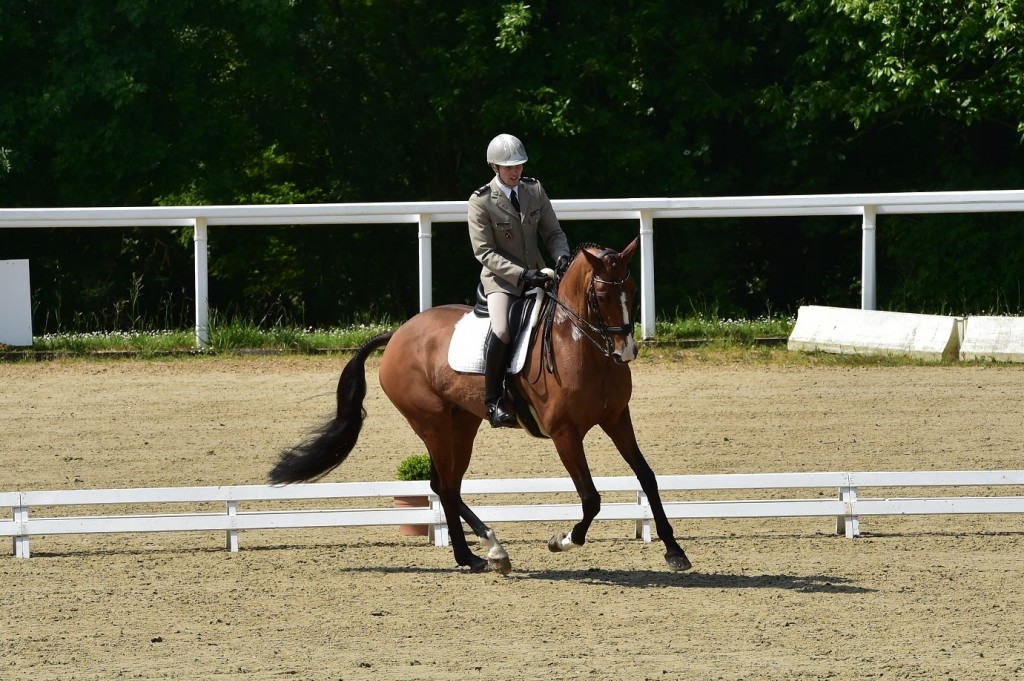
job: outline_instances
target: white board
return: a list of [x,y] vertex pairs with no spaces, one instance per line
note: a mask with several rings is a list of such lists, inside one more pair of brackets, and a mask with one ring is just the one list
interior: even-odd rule
[[799,308],[797,320],[788,342],[788,349],[793,350],[842,354],[896,355],[938,360],[942,359],[954,360],[958,357],[960,342],[957,317],[813,306],[803,306]]
[[0,344],[15,346],[32,346],[32,332],[29,260],[0,260]]
[[965,322],[964,338],[960,352],[960,358],[967,361],[976,360],[984,360],[1018,362],[1024,362],[1024,318],[1018,317],[984,316],[971,316]]

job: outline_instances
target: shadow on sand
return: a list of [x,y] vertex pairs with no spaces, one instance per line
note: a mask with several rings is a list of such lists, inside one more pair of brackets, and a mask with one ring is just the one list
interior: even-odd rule
[[639,570],[614,570],[591,568],[584,570],[559,570],[520,574],[513,573],[513,577],[555,581],[569,581],[607,586],[642,588],[736,589],[779,589],[797,592],[816,593],[854,594],[870,593],[876,590],[855,585],[845,577],[819,575],[749,574],[707,573],[696,571],[682,572]]

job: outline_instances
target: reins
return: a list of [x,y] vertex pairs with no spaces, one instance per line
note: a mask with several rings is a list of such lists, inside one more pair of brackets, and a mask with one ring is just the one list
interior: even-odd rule
[[574,328],[607,358],[611,357],[615,349],[611,338],[612,334],[628,334],[633,331],[628,317],[621,326],[608,326],[604,321],[597,299],[597,295],[594,284],[598,283],[614,286],[623,286],[632,276],[627,270],[625,277],[617,281],[606,280],[596,276],[593,277],[585,295],[588,307],[597,317],[599,326],[596,326],[580,314],[570,308],[557,294],[560,277],[554,284],[555,293],[546,289],[545,294],[551,301],[545,314],[542,337],[542,356],[549,374],[554,373],[554,357],[551,332],[553,327],[555,307],[561,308]]

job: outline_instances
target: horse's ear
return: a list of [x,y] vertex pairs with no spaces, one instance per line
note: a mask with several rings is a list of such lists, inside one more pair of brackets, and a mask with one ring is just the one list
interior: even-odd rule
[[639,245],[639,235],[634,240],[627,245],[620,254],[620,256],[625,264],[629,263],[634,255]]

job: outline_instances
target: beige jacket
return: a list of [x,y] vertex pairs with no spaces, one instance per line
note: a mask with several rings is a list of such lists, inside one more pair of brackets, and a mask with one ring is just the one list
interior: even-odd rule
[[496,176],[490,183],[475,191],[469,199],[468,212],[469,235],[475,257],[483,265],[480,277],[487,295],[501,290],[516,296],[521,295],[524,285],[522,278],[526,269],[539,269],[546,266],[538,246],[539,238],[543,239],[547,251],[556,262],[561,255],[570,255],[567,238],[561,228],[547,196],[539,181],[526,177],[521,178],[517,189],[522,215],[518,214],[499,187]]

